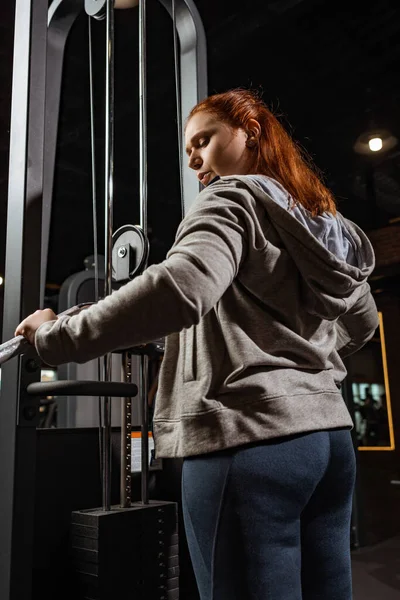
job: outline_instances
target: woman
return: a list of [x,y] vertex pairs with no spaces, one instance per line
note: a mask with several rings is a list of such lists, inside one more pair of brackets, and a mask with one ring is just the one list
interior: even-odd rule
[[50,311],[39,311],[21,323],[16,332],[30,339],[45,363],[82,362],[112,350],[168,336],[160,378],[154,424],[158,457],[185,457],[182,488],[186,530],[201,600],[351,600],[351,583],[349,534],[352,497],[355,473],[354,454],[349,430],[353,425],[338,387],[346,374],[341,358],[361,347],[373,335],[379,321],[367,281],[374,265],[373,249],[363,232],[336,212],[334,200],[275,117],[254,94],[240,89],[207,98],[192,110],[186,126],[186,148],[189,164],[205,187],[179,227],[175,242],[164,263],[149,267],[144,274],[78,316],[58,318]]

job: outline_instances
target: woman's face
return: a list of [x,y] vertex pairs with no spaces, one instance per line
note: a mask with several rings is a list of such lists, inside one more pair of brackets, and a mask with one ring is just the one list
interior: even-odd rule
[[241,175],[249,173],[252,160],[252,153],[246,145],[249,135],[242,129],[235,129],[220,121],[210,113],[202,111],[192,116],[187,125],[185,135],[186,151],[189,157],[189,167],[197,171],[197,176],[200,182],[205,186],[216,176]]

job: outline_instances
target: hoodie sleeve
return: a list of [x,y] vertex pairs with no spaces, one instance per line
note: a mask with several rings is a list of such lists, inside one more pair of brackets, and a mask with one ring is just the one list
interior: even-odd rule
[[[39,356],[49,365],[56,365],[68,362],[82,363],[114,350],[132,347],[152,341],[196,324],[218,301],[235,278],[242,260],[246,243],[246,210],[235,197],[204,190],[179,227],[175,243],[164,262],[150,267],[141,275],[101,301],[75,316],[62,318],[42,324],[36,332],[35,345]],[[233,190],[232,195],[243,193]]]
[[337,338],[336,349],[342,358],[354,353],[363,347],[373,336],[379,324],[378,314],[375,302],[371,293],[369,284],[364,282],[363,287],[364,288],[357,301],[349,311],[340,317],[336,323]]

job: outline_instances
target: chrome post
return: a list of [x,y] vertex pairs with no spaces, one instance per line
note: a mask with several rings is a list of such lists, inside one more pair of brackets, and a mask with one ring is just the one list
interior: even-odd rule
[[[147,186],[147,88],[146,57],[146,0],[140,0],[139,3],[139,163],[140,185],[140,224],[146,237],[148,228],[147,217],[148,188]],[[148,408],[147,404],[148,392],[148,356],[142,355],[140,361],[140,388],[141,410],[141,457],[142,471],[141,475],[142,481],[142,503],[147,505],[149,501],[148,484],[148,458],[149,454],[148,445]]]
[[[113,0],[107,0],[106,11],[106,78],[105,101],[105,270],[105,296],[112,294],[112,244],[113,222],[113,186],[114,164],[114,5]],[[103,408],[103,469],[103,509],[107,511],[111,509],[111,397],[105,397]],[[112,356],[109,354],[104,357],[104,381],[111,381]]]

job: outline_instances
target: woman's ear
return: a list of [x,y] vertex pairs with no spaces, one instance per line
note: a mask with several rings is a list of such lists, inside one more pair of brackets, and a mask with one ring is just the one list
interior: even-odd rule
[[253,148],[258,145],[259,140],[261,133],[261,127],[259,123],[256,119],[249,119],[246,129],[247,136],[246,147]]

